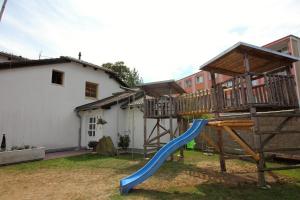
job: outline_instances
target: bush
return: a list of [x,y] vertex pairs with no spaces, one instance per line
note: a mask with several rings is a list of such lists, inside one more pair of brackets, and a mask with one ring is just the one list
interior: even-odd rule
[[129,135],[120,135],[119,137],[119,141],[118,146],[122,148],[123,149],[127,149],[129,147],[130,139]]
[[98,141],[91,141],[88,143],[88,147],[93,149],[93,151],[96,151],[96,146],[97,148]]

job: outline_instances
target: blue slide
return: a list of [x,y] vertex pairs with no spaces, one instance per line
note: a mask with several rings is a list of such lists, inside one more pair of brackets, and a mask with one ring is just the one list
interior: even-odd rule
[[129,176],[121,180],[120,181],[120,190],[121,194],[123,194],[127,193],[135,186],[141,183],[154,174],[169,156],[179,148],[186,144],[196,137],[207,123],[207,120],[194,120],[194,121],[191,127],[183,134],[176,138],[172,140],[168,143],[163,146],[152,158],[147,164],[136,172]]

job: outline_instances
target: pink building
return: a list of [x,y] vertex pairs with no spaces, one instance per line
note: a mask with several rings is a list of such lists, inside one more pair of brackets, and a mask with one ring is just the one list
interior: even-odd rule
[[[209,72],[204,71],[200,71],[193,74],[178,80],[177,83],[188,93],[192,93],[201,90],[209,89],[211,86],[211,80]],[[263,47],[278,51],[283,53],[287,53],[291,55],[299,57],[300,55],[300,38],[293,35],[289,35],[287,36],[267,44],[263,46]],[[293,66],[292,74],[295,75],[295,78],[297,85],[300,84],[300,71],[296,73],[296,66],[298,66],[298,70],[300,70],[300,62],[295,62]],[[217,83],[225,81],[231,78],[232,77],[224,75],[218,74],[216,74],[216,79]],[[257,85],[262,84],[263,84],[263,80],[261,79],[262,80],[257,80],[253,84]],[[300,87],[297,87],[297,91],[299,95],[300,92]]]

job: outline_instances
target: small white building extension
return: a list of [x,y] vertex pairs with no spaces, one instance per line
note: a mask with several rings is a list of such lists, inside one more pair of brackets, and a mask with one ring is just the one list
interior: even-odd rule
[[[110,97],[104,99],[80,106],[75,109],[81,117],[81,146],[87,146],[89,141],[97,140],[105,136],[110,136],[116,147],[119,135],[128,135],[130,138],[130,144],[129,148],[134,150],[136,152],[143,152],[144,144],[144,129],[143,106],[143,102],[144,92],[140,90],[136,92],[128,91],[117,93]],[[150,133],[158,120],[152,119],[147,119],[147,132]],[[169,119],[162,119],[161,122],[163,126],[167,129],[169,128]],[[167,143],[170,139],[170,135],[166,135],[161,138],[161,143]],[[177,127],[177,121],[173,118],[173,124]],[[103,120],[107,123],[102,124]]]
[[[36,60],[32,60],[17,56],[0,52],[0,135],[6,134],[7,147],[26,145],[46,147],[47,151],[55,151],[87,147],[89,141],[96,141],[105,136],[110,136],[117,147],[119,135],[127,134],[131,137],[130,148],[142,150],[144,142],[143,112],[141,103],[143,98],[144,92],[130,92],[123,89],[126,85],[123,81],[118,78],[116,74],[109,70],[99,66],[80,60],[68,57],[64,57]],[[155,120],[147,120],[147,128],[149,133],[156,122]],[[167,135],[161,139],[166,142],[169,141],[169,136]],[[168,123],[164,126],[168,129]],[[176,124],[175,118],[173,123]],[[165,123],[163,119],[161,123]]]

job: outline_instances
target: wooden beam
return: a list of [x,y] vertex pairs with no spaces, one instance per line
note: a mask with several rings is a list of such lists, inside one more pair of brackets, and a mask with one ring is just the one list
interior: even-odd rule
[[[149,139],[148,142],[149,143],[159,139],[160,138],[165,135],[169,133],[169,131],[165,131],[159,134],[153,138]],[[159,147],[160,142],[158,145]]]
[[295,148],[291,147],[289,148],[278,148],[268,149],[264,149],[263,152],[277,152],[292,151],[299,151],[300,149],[300,147],[293,147]]
[[219,148],[214,142],[206,133],[202,133],[201,136],[207,143],[219,152],[220,152],[220,149]]
[[300,165],[288,165],[290,166],[275,167],[264,168],[263,171],[269,171],[280,170],[295,169],[300,168]]
[[217,73],[226,75],[233,76],[241,75],[241,73],[239,73],[232,71],[220,68],[210,66],[209,68],[209,72],[213,73]]
[[230,137],[240,145],[245,151],[246,152],[249,154],[257,161],[259,160],[259,155],[255,152],[254,151],[243,139],[234,132],[231,128],[227,126],[223,126],[223,129],[228,133]]
[[[264,147],[270,140],[276,136],[276,133],[274,133],[270,135],[262,141],[261,146],[262,150]],[[293,118],[292,117],[288,117],[282,121],[278,126],[276,129],[276,131],[281,131],[282,129],[289,120]]]
[[217,129],[218,144],[219,150],[219,157],[221,172],[226,172],[226,165],[224,157],[223,139],[222,129],[221,131],[221,129]]

